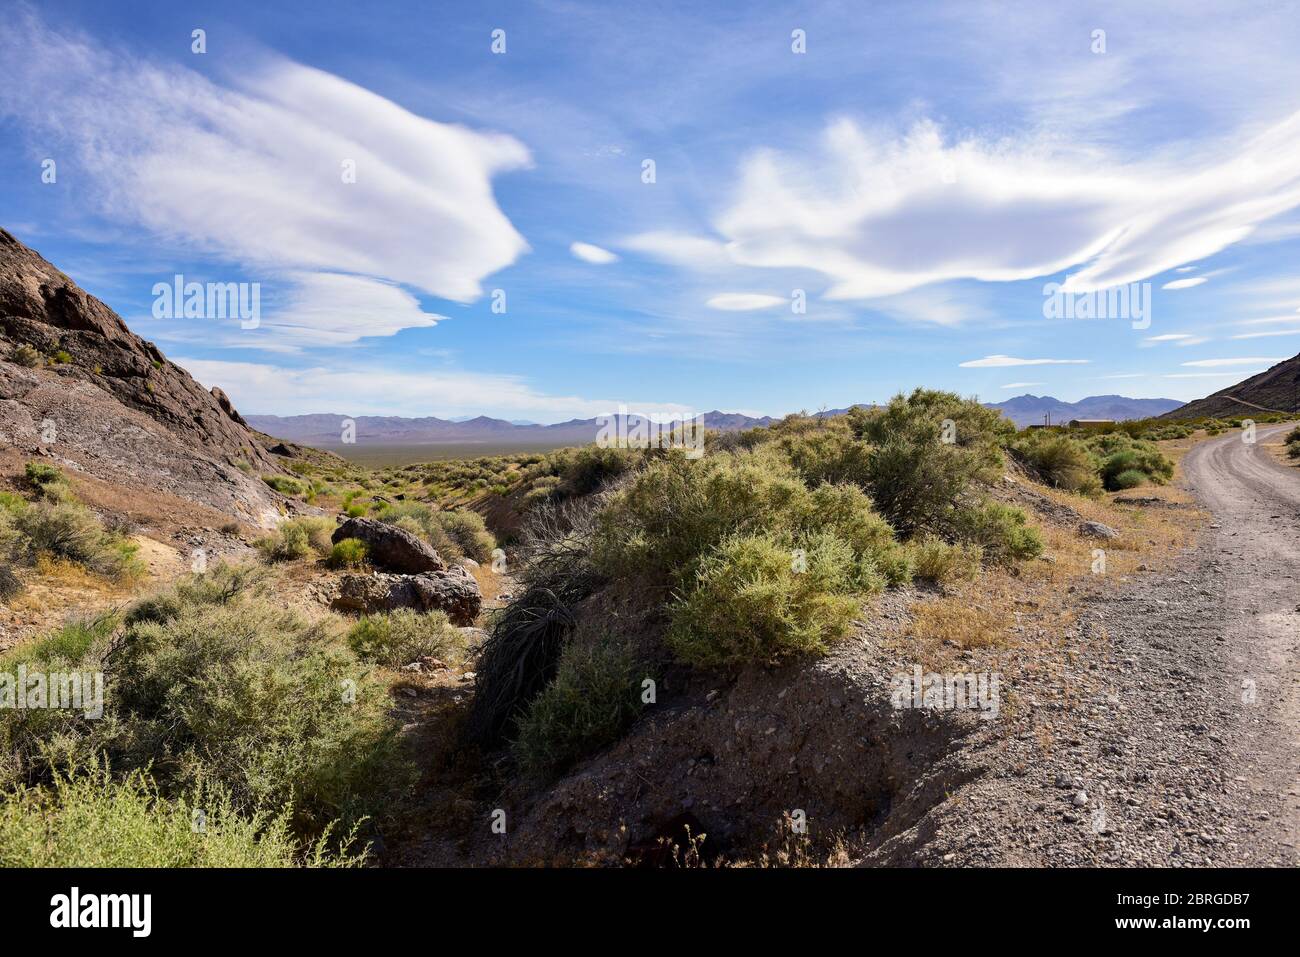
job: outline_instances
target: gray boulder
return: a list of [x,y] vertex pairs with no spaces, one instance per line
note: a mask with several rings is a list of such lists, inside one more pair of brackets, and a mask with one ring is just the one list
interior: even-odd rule
[[452,623],[459,626],[471,625],[481,609],[482,595],[476,581],[462,568],[453,568],[443,571],[414,574],[349,574],[341,577],[331,604],[334,609],[367,614],[410,608],[419,611],[440,610],[447,614]]
[[1078,530],[1081,535],[1088,537],[1103,539],[1115,539],[1120,537],[1119,531],[1103,523],[1094,521],[1086,521],[1079,525]]
[[368,560],[378,568],[388,571],[411,575],[445,570],[446,564],[433,548],[412,533],[392,525],[366,518],[350,518],[339,526],[332,535],[332,542],[337,543],[347,538],[354,538],[366,543]]

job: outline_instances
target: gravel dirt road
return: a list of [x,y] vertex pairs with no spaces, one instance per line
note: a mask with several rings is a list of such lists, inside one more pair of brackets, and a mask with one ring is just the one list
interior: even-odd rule
[[1261,444],[1291,426],[1259,427],[1255,445],[1246,443],[1238,431],[1200,443],[1184,457],[1182,482],[1214,517],[1194,546],[1161,573],[1144,574],[1087,599],[1074,633],[1066,637],[1072,663],[1057,687],[1034,689],[1033,728],[1000,740],[995,753],[977,747],[967,760],[986,763],[988,772],[935,809],[916,834],[868,862],[939,865],[1118,866],[1297,866],[1300,841],[1300,472],[1275,460]]

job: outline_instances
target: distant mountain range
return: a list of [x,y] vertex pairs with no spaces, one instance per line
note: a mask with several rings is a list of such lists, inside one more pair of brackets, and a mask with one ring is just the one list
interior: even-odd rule
[[1166,414],[1162,417],[1173,419],[1183,419],[1203,417],[1234,417],[1249,416],[1251,411],[1300,412],[1300,354],[1277,364],[1265,371],[1202,399],[1196,400]]
[[[353,419],[357,443],[365,446],[475,444],[498,447],[555,448],[594,442],[603,425],[597,418],[579,419],[548,425],[515,422],[483,416],[459,420],[434,417],[362,416],[350,417],[340,413],[321,413],[292,416],[250,415],[244,417],[252,427],[277,438],[323,448],[341,447],[344,419]],[[1157,416],[1181,405],[1173,399],[1133,399],[1115,395],[1089,397],[1073,403],[1026,394],[998,403],[988,403],[1020,426],[1044,422],[1044,415],[1050,413],[1053,424],[1075,418],[1094,418],[1120,420]],[[775,419],[769,416],[757,417],[715,410],[704,414],[705,427],[712,430],[737,431],[771,424]],[[827,416],[843,415],[848,409],[835,409],[821,413]]]
[[[576,419],[549,425],[523,424],[482,416],[459,421],[434,417],[352,416],[357,443],[369,446],[392,445],[482,444],[491,446],[554,447],[587,444],[595,441],[604,424],[598,418]],[[342,445],[343,422],[350,417],[340,413],[318,414],[296,416],[250,415],[245,418],[252,427],[275,437],[317,447],[334,448]],[[703,414],[706,429],[736,431],[771,424],[775,419],[714,411]],[[639,416],[630,415],[627,421],[634,426]],[[678,423],[675,419],[668,427],[675,427]]]
[[1182,403],[1176,400],[1163,398],[1137,399],[1114,395],[1089,396],[1075,402],[1065,402],[1049,396],[1037,396],[1026,394],[997,403],[985,403],[988,407],[997,409],[1019,426],[1044,423],[1046,415],[1050,415],[1051,425],[1064,424],[1071,419],[1102,419],[1119,421],[1160,416],[1180,407]]

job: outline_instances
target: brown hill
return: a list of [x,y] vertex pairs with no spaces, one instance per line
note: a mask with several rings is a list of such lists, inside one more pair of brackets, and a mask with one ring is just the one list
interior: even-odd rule
[[280,500],[257,476],[282,469],[219,389],[207,391],[184,370],[167,360],[154,344],[137,337],[114,312],[9,233],[0,228],[0,445],[25,456],[38,455],[110,483],[166,492],[263,526],[274,521]]
[[1235,385],[1230,386],[1203,399],[1196,400],[1164,414],[1159,418],[1172,419],[1189,419],[1205,417],[1237,417],[1263,411],[1289,413],[1300,412],[1300,355],[1297,355]]

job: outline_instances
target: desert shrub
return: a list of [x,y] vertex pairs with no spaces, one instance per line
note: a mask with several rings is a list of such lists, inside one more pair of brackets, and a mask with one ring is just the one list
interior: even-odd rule
[[[116,781],[102,768],[58,775],[49,787],[21,787],[0,796],[0,867],[224,867],[357,866],[363,856],[332,851],[328,834],[317,839],[304,851],[290,829],[290,811],[241,815],[219,788],[198,789],[191,795],[170,799],[163,797],[150,777],[137,770]],[[202,808],[203,829],[194,827],[196,810]]]
[[28,485],[38,491],[44,486],[54,482],[63,481],[64,477],[62,471],[56,466],[47,463],[35,462],[27,462],[24,469],[24,477]]
[[332,550],[331,536],[336,527],[335,523],[330,519],[318,516],[307,516],[284,521],[271,532],[255,541],[254,545],[265,560],[274,562],[298,560],[313,555],[329,555]]
[[806,427],[796,432],[784,434],[777,440],[778,446],[789,460],[797,473],[811,486],[824,482],[836,483],[849,482],[865,484],[870,449],[866,444],[855,439],[848,429],[848,422],[836,426]]
[[433,513],[434,520],[455,544],[460,554],[482,563],[490,560],[493,551],[497,546],[496,538],[487,530],[485,521],[481,515],[468,509],[438,511]]
[[803,563],[794,563],[790,541],[770,533],[738,534],[725,540],[700,563],[696,588],[674,605],[666,645],[681,662],[700,667],[721,667],[774,662],[797,655],[826,652],[831,644],[847,635],[860,603],[849,595],[852,585],[848,571],[853,562],[850,546],[832,535],[820,534],[805,543]]
[[979,545],[951,544],[934,537],[924,537],[913,542],[910,547],[912,558],[913,575],[915,579],[939,583],[961,579],[973,579],[978,575],[983,557],[983,550]]
[[265,484],[276,491],[288,496],[298,496],[303,495],[308,491],[309,485],[300,479],[288,476],[278,475],[261,476]]
[[812,490],[800,510],[794,511],[786,518],[794,521],[793,533],[808,532],[828,532],[848,544],[852,551],[851,580],[856,590],[864,594],[876,593],[884,586],[903,584],[910,578],[910,567],[906,552],[897,544],[893,530],[875,511],[869,496],[854,485],[824,483]]
[[1011,448],[1024,464],[1044,483],[1064,490],[1090,495],[1100,492],[1102,487],[1098,472],[1098,464],[1083,443],[1063,435],[1052,435],[1036,430],[1027,430],[1012,443]]
[[[1100,477],[1106,489],[1111,491],[1135,486],[1117,484],[1119,475],[1126,472],[1138,472],[1144,481],[1159,485],[1164,484],[1171,478],[1174,470],[1173,462],[1161,453],[1153,443],[1142,440],[1131,439],[1123,432],[1093,438],[1089,443],[1100,460]],[[1133,480],[1129,476],[1126,481]]]
[[1300,425],[1288,431],[1283,440],[1285,444],[1290,444],[1300,442]]
[[1286,451],[1289,458],[1300,458],[1300,441],[1291,441],[1286,446]]
[[329,567],[338,568],[346,568],[360,566],[367,558],[367,549],[365,543],[355,538],[345,538],[332,546],[328,560]]
[[231,592],[232,574],[220,570],[215,581],[172,594],[169,601],[152,601],[146,614],[131,612],[114,636],[104,664],[115,693],[111,696],[116,732],[104,747],[134,768],[152,764],[161,784],[176,791],[211,780],[226,788],[237,806],[251,810],[277,810],[293,803],[296,826],[316,834],[338,817],[354,819],[374,806],[374,796],[400,784],[405,767],[397,756],[394,721],[388,714],[384,684],[359,662],[328,621],[312,622],[253,589]]
[[996,563],[1008,564],[1014,561],[1033,558],[1041,554],[1043,545],[1041,535],[1037,529],[1027,524],[1026,515],[1020,508],[990,501],[976,506],[960,509],[954,513],[953,529],[960,540],[980,547],[985,558]]
[[1147,483],[1148,475],[1139,469],[1127,469],[1112,476],[1109,481],[1110,490],[1126,490],[1135,488]]
[[409,609],[400,609],[393,612],[362,617],[352,626],[347,635],[347,642],[359,659],[397,668],[426,656],[444,659],[463,657],[465,646],[464,636],[441,611],[422,613]]
[[11,350],[9,354],[10,361],[27,368],[34,368],[42,363],[42,357],[39,351],[28,344],[20,344]]
[[605,574],[685,587],[693,582],[698,565],[705,552],[733,532],[783,527],[808,499],[808,489],[779,455],[759,453],[715,456],[693,461],[674,451],[650,465],[610,498],[598,515],[592,554],[596,566]]
[[[909,396],[897,396],[883,409],[873,412],[858,408],[849,417],[856,434],[873,445],[867,457],[865,480],[879,511],[896,530],[909,537],[925,530],[941,534],[953,523],[953,513],[973,482],[991,483],[1000,477],[1002,463],[1000,445],[1015,428],[996,411],[951,393],[917,389]],[[951,423],[945,435],[945,422]]]
[[615,637],[596,642],[576,641],[567,644],[560,655],[555,677],[531,702],[519,722],[519,733],[512,749],[522,769],[536,776],[547,776],[563,770],[579,758],[617,739],[641,712],[641,681],[646,677],[629,648]]
[[603,447],[594,444],[577,448],[562,449],[550,454],[549,468],[558,479],[557,494],[566,497],[574,497],[590,494],[633,468],[646,457],[642,450],[609,446]]
[[8,514],[7,529],[0,530],[0,538],[6,539],[14,559],[32,564],[44,555],[74,562],[95,573],[119,581],[128,581],[142,574],[143,566],[137,557],[138,546],[121,535],[106,531],[102,522],[95,513],[75,500],[49,501],[39,500]]

